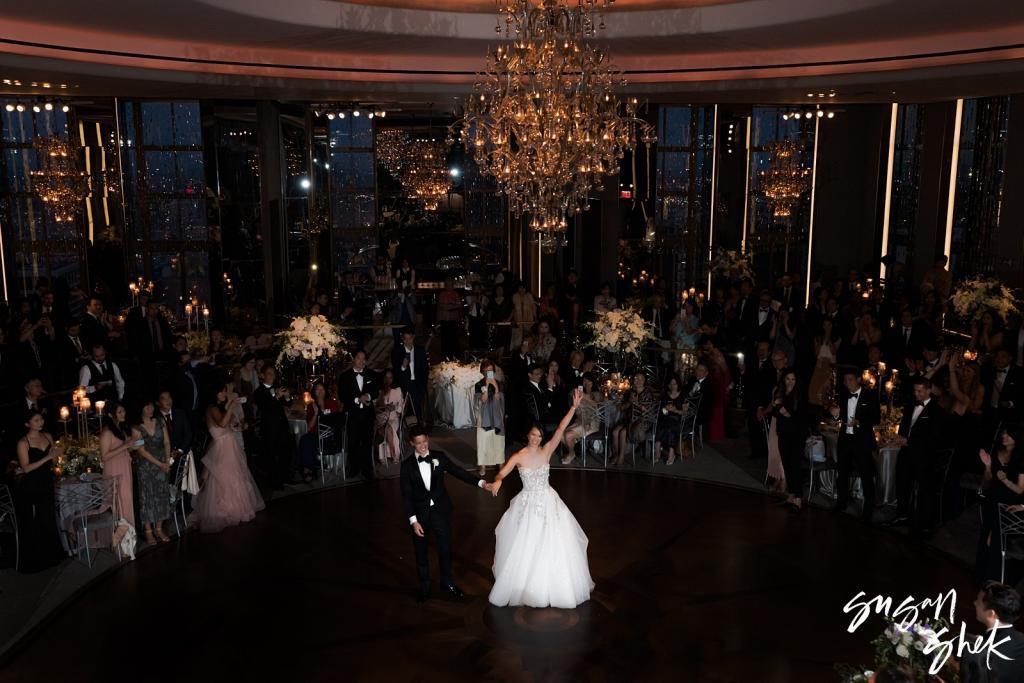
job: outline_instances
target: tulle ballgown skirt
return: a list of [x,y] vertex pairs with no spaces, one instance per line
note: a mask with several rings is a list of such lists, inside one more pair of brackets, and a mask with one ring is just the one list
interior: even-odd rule
[[228,527],[252,520],[258,511],[264,509],[265,505],[246,463],[244,452],[238,447],[238,442],[230,430],[214,427],[211,431],[213,442],[202,462],[207,474],[206,480],[193,502],[193,519],[199,523],[201,532],[214,533]]
[[496,581],[489,595],[489,603],[500,607],[507,606],[551,607],[571,609],[587,601],[594,587],[587,560],[588,538],[558,494],[548,486],[542,490],[524,491],[514,498],[495,530],[496,546],[493,570]]

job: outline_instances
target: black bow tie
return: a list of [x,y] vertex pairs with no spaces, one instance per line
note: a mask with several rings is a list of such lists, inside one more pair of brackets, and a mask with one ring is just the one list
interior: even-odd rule
[[923,401],[916,401],[915,403],[915,407],[924,407],[924,405],[925,405]]
[[429,454],[426,456],[417,456],[417,461],[420,463],[429,463],[431,460]]
[[997,374],[1007,374],[1009,368],[1004,368],[1002,369],[997,369]]
[[851,398],[857,399],[859,396],[859,392],[858,392],[851,394]]
[[760,308],[760,312],[762,312],[766,313],[770,310],[767,308]]
[[354,374],[357,376],[361,377],[363,374],[363,372],[361,371],[354,371]]

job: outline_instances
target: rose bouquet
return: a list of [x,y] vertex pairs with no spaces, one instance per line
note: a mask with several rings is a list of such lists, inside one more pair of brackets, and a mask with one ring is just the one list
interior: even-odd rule
[[717,249],[711,264],[711,270],[713,274],[733,280],[741,280],[747,278],[754,281],[754,272],[749,260],[745,255],[734,250]]
[[979,319],[986,310],[991,310],[998,314],[1004,321],[1012,314],[1019,312],[1017,299],[1011,290],[1001,282],[990,278],[976,277],[961,282],[957,287],[952,297],[953,307],[957,314],[966,321]]
[[652,328],[635,309],[627,308],[598,313],[596,320],[587,326],[594,335],[588,345],[597,349],[621,355],[629,355],[638,357],[642,354],[644,347],[655,339]]
[[339,348],[345,344],[346,340],[340,329],[321,315],[315,316],[301,316],[293,319],[288,329],[277,335],[282,347],[278,359],[279,363],[284,360],[303,360],[312,362],[336,357]]
[[481,378],[478,364],[466,363],[460,363],[453,361],[449,361],[438,364],[430,369],[430,380],[434,389],[442,389],[451,386],[457,389],[471,389]]
[[88,471],[94,473],[101,473],[103,469],[103,464],[99,449],[98,441],[93,440],[85,441],[66,439],[62,441],[64,448],[64,453],[58,460],[56,464],[61,470],[61,475],[67,477],[76,477]]

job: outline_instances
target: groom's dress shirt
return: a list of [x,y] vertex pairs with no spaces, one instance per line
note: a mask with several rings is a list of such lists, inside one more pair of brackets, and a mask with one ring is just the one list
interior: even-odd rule
[[[431,490],[432,468],[432,462],[429,460],[423,461],[419,460],[419,455],[414,452],[412,456],[417,458],[417,466],[425,487],[428,492]],[[416,515],[409,517],[409,525],[416,524],[418,520]],[[478,487],[483,488],[485,483],[485,479],[480,479],[477,484]],[[430,505],[432,508],[435,504],[433,498],[430,498]]]

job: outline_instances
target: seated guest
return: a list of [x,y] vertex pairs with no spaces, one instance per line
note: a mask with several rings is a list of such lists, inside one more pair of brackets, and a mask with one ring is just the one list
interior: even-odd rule
[[550,323],[546,320],[541,320],[537,325],[537,332],[533,340],[531,354],[534,359],[538,362],[547,362],[552,355],[555,349],[557,341],[555,337],[551,334]]
[[[698,412],[694,428],[700,428],[706,433],[711,417],[713,406],[715,402],[715,392],[716,388],[709,378],[710,373],[707,366],[702,363],[698,363],[694,371],[694,380],[686,395],[686,400],[690,405],[695,406]],[[763,441],[764,427],[759,427]],[[759,420],[758,425],[762,424],[763,420]]]
[[55,445],[52,437],[44,431],[44,421],[41,414],[34,412],[29,414],[23,426],[25,434],[17,443],[17,459],[23,475],[19,486],[15,488],[19,546],[18,572],[34,573],[56,565],[64,558],[64,552],[60,541],[55,512],[53,462],[62,451]]
[[562,380],[559,370],[559,365],[557,361],[552,360],[547,363],[545,374],[543,380],[543,385],[550,395],[552,410],[552,415],[556,421],[560,420],[563,415],[568,411],[569,390]]
[[133,451],[137,448],[136,442],[141,436],[129,427],[126,421],[126,412],[124,407],[118,403],[113,401],[105,405],[99,443],[104,476],[119,476],[118,486],[119,515],[135,527],[135,516],[132,467]]
[[984,468],[983,479],[984,497],[982,503],[982,522],[976,564],[977,580],[984,581],[1000,576],[1003,549],[999,529],[999,504],[1018,505],[1024,502],[1024,468],[1021,454],[1015,448],[1021,437],[1020,426],[1003,427],[997,436],[995,453],[991,454],[982,447],[978,454]]
[[17,426],[23,429],[28,416],[32,413],[38,412],[44,419],[44,431],[49,432],[53,431],[56,418],[50,400],[44,397],[45,392],[42,381],[37,378],[30,378],[24,385],[23,405],[19,406],[22,410],[16,411],[17,419]]
[[673,323],[673,334],[676,346],[685,349],[691,349],[696,346],[700,333],[700,320],[696,313],[695,305],[693,299],[686,299]]
[[566,454],[562,459],[562,465],[568,465],[576,459],[575,448],[578,441],[598,431],[601,427],[596,411],[600,405],[605,400],[603,394],[597,389],[597,379],[593,372],[586,372],[583,376],[581,400],[576,412],[575,419],[563,434],[563,444],[566,450]]
[[964,652],[960,664],[961,683],[994,683],[1024,680],[1024,634],[1012,627],[1021,615],[1021,597],[1011,586],[993,581],[985,584],[979,591],[974,602],[976,619],[985,626],[984,639],[999,643],[996,649],[1001,657],[984,649],[977,653]]
[[483,378],[474,386],[474,393],[479,403],[476,428],[477,458],[479,476],[483,477],[488,466],[502,466],[505,460],[505,426],[504,395],[497,369],[491,360],[485,359],[481,364],[480,371]]
[[212,365],[228,366],[232,364],[235,358],[234,354],[235,352],[220,328],[214,327],[209,331],[208,362]]
[[665,392],[661,398],[661,414],[658,420],[655,441],[655,462],[660,462],[662,448],[667,445],[668,451],[666,465],[672,465],[675,461],[677,448],[679,444],[682,419],[686,400],[677,377],[672,374],[668,379]]
[[319,461],[320,439],[320,421],[322,416],[340,413],[342,409],[337,399],[329,396],[326,385],[322,380],[318,380],[313,384],[310,394],[311,401],[306,405],[306,416],[307,432],[299,440],[299,454],[300,464],[303,470],[303,478],[306,483],[311,483],[314,478],[314,474],[321,466]]
[[570,391],[581,386],[586,369],[584,366],[584,353],[579,350],[574,350],[570,355],[569,363],[562,370],[562,375],[563,385]]
[[623,465],[627,442],[636,443],[646,440],[650,426],[641,417],[655,402],[653,393],[646,383],[646,376],[642,373],[637,373],[633,379],[633,385],[625,398],[621,407],[622,414],[626,417],[612,431],[612,442],[615,458],[614,465],[619,466]]
[[92,348],[91,360],[82,365],[79,375],[79,385],[85,387],[87,392],[94,403],[99,400],[110,402],[123,400],[125,388],[125,384],[117,364],[107,359],[105,347],[101,344],[95,344]]
[[244,346],[251,352],[268,349],[273,343],[273,336],[267,332],[259,325],[254,325],[252,332],[244,341]]
[[139,505],[139,519],[143,525],[147,544],[155,545],[158,541],[164,543],[170,541],[163,529],[164,522],[170,515],[170,499],[168,494],[167,479],[170,468],[171,452],[169,432],[166,424],[159,418],[154,402],[145,402],[142,407],[140,424],[134,428],[144,443],[135,450],[136,458],[136,479],[135,492]]
[[606,282],[601,285],[600,293],[594,299],[594,312],[599,314],[608,312],[618,307],[616,298],[611,293],[611,285]]
[[543,382],[545,370],[542,365],[534,365],[528,370],[527,381],[523,386],[524,402],[527,408],[521,416],[523,423],[523,434],[535,423],[541,425],[543,429],[554,426],[552,395]]
[[898,457],[896,474],[897,480],[898,514],[892,523],[904,523],[909,521],[912,534],[917,535],[927,534],[932,526],[932,508],[936,494],[936,473],[935,455],[943,446],[945,413],[931,394],[932,386],[931,381],[923,377],[918,377],[913,380],[914,403],[904,411],[896,441],[901,447]]

